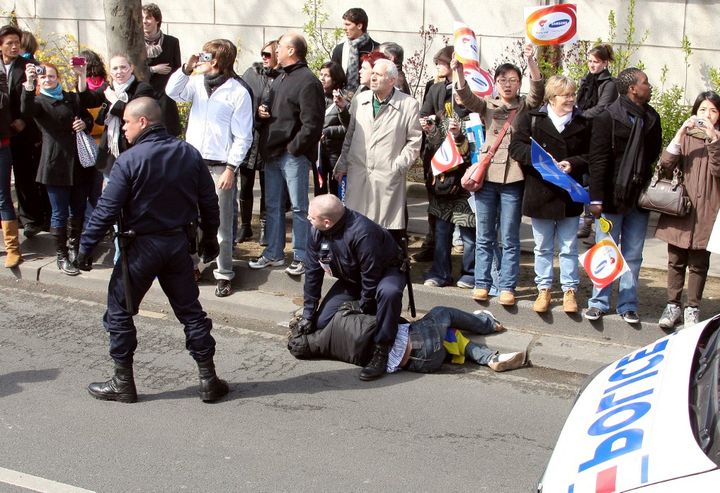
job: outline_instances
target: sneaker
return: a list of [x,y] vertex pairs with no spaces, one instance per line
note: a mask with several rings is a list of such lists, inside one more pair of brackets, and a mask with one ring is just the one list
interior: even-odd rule
[[623,313],[622,312],[621,316],[625,322],[629,323],[630,324],[636,324],[640,323],[640,319],[638,315],[635,311],[627,311]]
[[472,283],[470,283],[460,280],[458,282],[457,280],[456,286],[463,289],[472,289],[474,288],[474,284]]
[[485,310],[481,309],[482,310],[477,310],[473,311],[473,314],[476,315],[483,314],[489,317],[493,320],[495,324],[494,331],[497,332],[502,332],[506,330],[506,329],[494,316],[489,310]]
[[215,293],[215,296],[220,297],[225,297],[229,296],[232,292],[231,281],[229,280],[220,279],[217,282]]
[[505,353],[497,354],[488,362],[488,366],[495,372],[499,372],[516,369],[522,367],[525,361],[525,352],[514,352],[512,353]]
[[304,263],[299,260],[293,260],[291,264],[285,270],[286,273],[291,276],[301,276],[305,271]]
[[578,313],[578,306],[576,298],[574,289],[569,289],[565,291],[563,298],[563,311],[566,313]]
[[682,314],[681,307],[675,304],[668,303],[663,311],[658,323],[659,327],[666,330],[673,329],[677,325],[681,318]]
[[501,290],[498,300],[501,305],[508,306],[514,306],[516,303],[515,294],[511,291],[506,290],[502,291]]
[[599,308],[593,307],[589,307],[591,308],[586,309],[584,313],[584,317],[586,320],[593,321],[599,320],[604,314]]
[[474,288],[473,291],[472,295],[472,299],[476,301],[486,301],[488,300],[488,296],[489,294],[488,289],[484,288]]
[[550,307],[551,301],[551,296],[550,289],[545,288],[541,288],[535,301],[533,306],[533,310],[538,313],[544,313],[548,311]]
[[423,284],[426,286],[435,287],[440,287],[440,285],[438,281],[434,279],[430,278],[430,279],[425,280]]
[[259,256],[255,261],[249,261],[248,265],[252,269],[262,269],[271,266],[282,266],[286,263],[284,259],[272,260],[264,256]]
[[684,310],[684,327],[689,327],[696,324],[700,322],[700,313],[698,307],[687,306]]

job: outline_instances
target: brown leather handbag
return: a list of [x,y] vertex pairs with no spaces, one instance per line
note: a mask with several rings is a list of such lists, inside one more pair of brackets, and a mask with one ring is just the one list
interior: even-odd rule
[[490,149],[483,155],[479,161],[468,168],[464,174],[461,180],[462,187],[469,192],[475,192],[481,188],[484,182],[487,171],[492,161],[492,159],[500,144],[515,117],[517,110],[513,108],[510,112],[504,125],[498,134]]
[[665,178],[660,176],[660,167],[657,166],[654,174],[648,185],[640,194],[638,201],[638,207],[668,215],[680,217],[687,215],[690,211],[691,207],[691,203],[684,186],[682,182],[682,171],[678,168],[674,169],[672,179]]

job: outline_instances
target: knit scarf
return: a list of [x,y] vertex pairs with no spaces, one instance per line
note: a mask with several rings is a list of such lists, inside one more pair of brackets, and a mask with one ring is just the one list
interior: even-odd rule
[[221,73],[216,75],[211,75],[205,74],[204,79],[204,85],[209,97],[211,96],[214,91],[228,80],[229,76],[225,74]]
[[359,83],[359,45],[369,40],[369,35],[364,32],[361,36],[353,40],[349,40],[347,41],[349,49],[346,73],[347,77],[347,89],[353,91],[358,87]]
[[[121,131],[122,123],[121,119],[110,112],[110,108],[108,108],[105,121],[105,125],[107,130],[107,140],[109,150],[113,157],[117,158],[120,153],[119,145],[121,136]],[[129,79],[123,84],[118,84],[114,82],[112,89],[119,101],[127,103],[129,99],[126,90],[135,80],[134,75],[131,75]]]
[[58,101],[62,101],[64,97],[62,87],[60,84],[56,84],[55,88],[49,89],[40,88],[40,93]]
[[148,59],[157,58],[162,52],[162,45],[164,38],[164,36],[161,30],[159,30],[153,35],[146,35],[144,38],[146,46],[146,53]]
[[632,208],[636,201],[643,183],[644,151],[644,141],[646,109],[635,104],[625,96],[620,95],[617,104],[613,104],[607,108],[613,119],[626,124],[629,120],[632,124],[629,138],[619,165],[615,182],[615,205],[621,211],[626,211]]
[[599,93],[599,77],[607,72],[609,74],[608,70],[606,69],[596,74],[588,73],[582,80],[578,94],[576,104],[580,109],[585,110],[593,107],[598,104]]

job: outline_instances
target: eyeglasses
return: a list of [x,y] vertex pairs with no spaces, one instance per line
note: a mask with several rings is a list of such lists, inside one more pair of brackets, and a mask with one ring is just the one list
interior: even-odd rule
[[261,57],[264,58],[271,58],[272,56],[273,55],[269,52],[261,52]]
[[515,78],[506,79],[504,78],[500,78],[495,82],[500,85],[511,85],[519,83],[519,79]]
[[567,94],[558,94],[555,96],[559,98],[570,99],[575,99],[576,96],[575,93],[571,93]]

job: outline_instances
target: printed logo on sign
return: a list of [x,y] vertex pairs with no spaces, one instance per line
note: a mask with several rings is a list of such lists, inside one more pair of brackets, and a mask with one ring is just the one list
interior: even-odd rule
[[559,28],[571,22],[570,19],[561,19],[550,24],[548,28],[555,29]]

